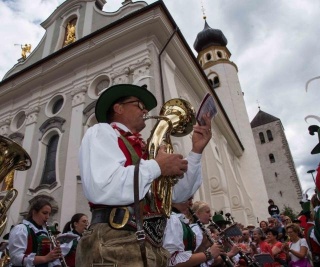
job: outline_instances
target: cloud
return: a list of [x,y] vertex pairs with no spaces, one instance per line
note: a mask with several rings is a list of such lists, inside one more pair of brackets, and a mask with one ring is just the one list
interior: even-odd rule
[[[307,128],[311,123],[319,125],[317,121],[311,120],[306,123],[303,119],[308,115],[320,116],[319,108],[320,98],[320,80],[310,82],[308,92],[305,91],[306,82],[312,78],[320,75],[319,67],[320,57],[320,44],[319,40],[320,26],[319,22],[320,12],[320,2],[316,0],[303,1],[299,0],[283,1],[270,0],[266,1],[246,0],[239,1],[223,0],[202,0],[208,24],[213,28],[222,30],[228,41],[228,48],[232,54],[231,60],[237,65],[239,70],[238,74],[250,120],[255,116],[258,111],[257,99],[262,110],[280,119],[283,125],[302,186],[305,190],[313,184],[311,175],[307,171],[316,168],[320,159],[320,155],[311,155],[310,152],[317,142],[317,138],[308,134]],[[65,1],[61,0],[15,0],[15,1],[0,1],[1,33],[4,39],[0,55],[0,77],[16,64],[21,55],[21,47],[13,45],[29,43],[35,48],[39,43],[45,32],[40,23],[47,19],[56,8]],[[197,35],[204,28],[204,22],[200,0],[163,0],[192,50],[194,41]],[[108,0],[103,10],[110,12],[117,11],[123,1]],[[146,0],[150,4],[156,0]]]

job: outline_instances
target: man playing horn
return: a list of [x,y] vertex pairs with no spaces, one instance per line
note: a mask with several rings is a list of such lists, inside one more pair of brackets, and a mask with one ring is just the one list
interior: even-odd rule
[[[95,114],[99,123],[88,129],[83,138],[79,154],[79,162],[84,192],[90,203],[92,214],[92,220],[88,231],[79,242],[76,255],[76,266],[80,267],[95,266],[95,263],[113,264],[119,266],[167,266],[169,254],[162,246],[163,236],[167,218],[158,208],[159,203],[152,203],[149,191],[151,184],[160,176],[183,176],[173,188],[172,199],[176,202],[181,202],[186,200],[196,192],[202,182],[201,167],[201,153],[211,138],[211,118],[204,116],[205,125],[194,125],[192,140],[192,150],[185,160],[182,155],[173,153],[169,154],[161,147],[155,158],[148,160],[148,151],[146,151],[146,145],[139,133],[145,128],[145,115],[158,104],[153,94],[145,88],[133,85],[123,84],[110,87],[102,93],[96,103]],[[134,182],[135,165],[139,165],[138,178],[138,184]],[[138,196],[138,205],[133,204]],[[142,225],[143,220],[143,227],[139,231],[139,225]],[[140,190],[134,190],[134,186]]]

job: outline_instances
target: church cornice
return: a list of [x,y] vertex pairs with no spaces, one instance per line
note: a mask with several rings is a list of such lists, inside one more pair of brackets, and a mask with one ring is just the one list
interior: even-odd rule
[[229,64],[233,66],[233,68],[234,66],[236,70],[238,73],[238,68],[236,64],[232,61],[230,61],[226,59],[220,59],[216,61],[210,61],[205,63],[203,67],[205,69],[207,69],[216,65],[224,63],[222,64]]

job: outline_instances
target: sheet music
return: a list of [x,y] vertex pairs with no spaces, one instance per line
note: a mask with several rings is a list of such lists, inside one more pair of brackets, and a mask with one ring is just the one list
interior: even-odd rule
[[201,103],[200,107],[196,116],[197,121],[199,124],[200,125],[204,125],[205,123],[202,117],[203,117],[204,114],[209,114],[211,119],[217,115],[217,110],[215,102],[213,96],[209,93],[207,93],[203,99]]

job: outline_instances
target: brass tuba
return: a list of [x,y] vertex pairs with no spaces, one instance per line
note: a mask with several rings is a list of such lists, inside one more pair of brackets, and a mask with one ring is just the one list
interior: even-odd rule
[[1,236],[6,226],[7,220],[6,214],[16,197],[18,192],[13,186],[14,170],[23,171],[28,169],[31,167],[32,163],[31,159],[27,152],[19,145],[10,139],[0,135],[0,183],[5,180],[6,185],[5,190],[0,192],[0,236]]
[[[153,128],[150,136],[148,139],[147,146],[149,155],[149,159],[154,159],[156,156],[161,145],[165,146],[166,153],[173,153],[173,147],[171,142],[170,135],[177,137],[185,136],[191,132],[196,121],[195,116],[195,110],[188,101],[176,98],[168,101],[162,106],[159,116],[146,116],[145,119],[153,118],[158,120]],[[178,181],[180,177],[175,177],[161,176],[154,180],[150,189],[151,191],[149,195],[151,207],[169,218],[171,212],[172,196],[172,188]],[[160,206],[156,204],[161,202]]]

